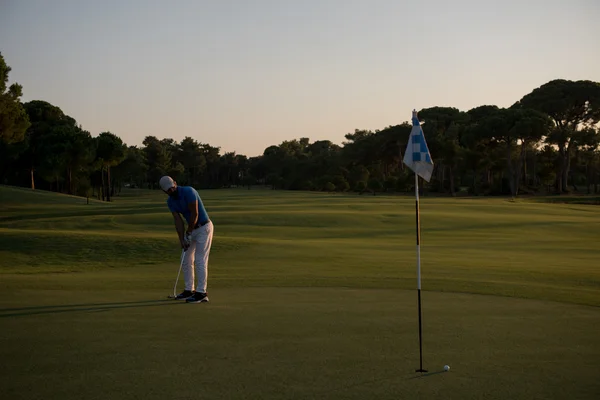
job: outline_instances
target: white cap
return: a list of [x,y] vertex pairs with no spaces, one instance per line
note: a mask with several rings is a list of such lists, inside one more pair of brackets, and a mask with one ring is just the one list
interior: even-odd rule
[[167,191],[171,188],[175,186],[175,182],[174,181],[171,177],[167,176],[164,176],[160,179],[159,184],[160,186],[163,191]]

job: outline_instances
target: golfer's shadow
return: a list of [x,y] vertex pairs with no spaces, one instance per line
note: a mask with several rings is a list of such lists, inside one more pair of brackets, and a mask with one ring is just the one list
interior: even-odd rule
[[62,305],[15,308],[10,308],[0,309],[0,318],[46,314],[76,312],[99,312],[108,311],[112,309],[164,306],[183,304],[183,302],[174,301],[173,299],[166,299],[164,300],[153,300],[129,302],[107,303],[96,303],[80,304]]

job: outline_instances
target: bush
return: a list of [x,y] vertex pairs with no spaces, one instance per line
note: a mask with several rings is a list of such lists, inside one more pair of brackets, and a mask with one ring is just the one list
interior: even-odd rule
[[386,191],[393,191],[397,188],[398,182],[398,178],[394,177],[395,176],[391,176],[387,178],[385,182],[385,187]]
[[332,182],[328,182],[324,185],[323,190],[330,192],[331,192],[335,191],[336,187]]
[[373,179],[370,179],[368,184],[369,188],[373,193],[374,196],[377,191],[381,191],[383,187],[381,181],[375,178],[371,178]]
[[297,179],[293,181],[289,187],[289,189],[294,190],[311,190],[315,189],[313,184],[310,180],[304,179]]
[[402,173],[398,179],[397,178],[396,189],[400,192],[409,192],[413,191],[414,193],[414,175],[406,173]]
[[354,187],[354,191],[356,191],[360,193],[361,195],[366,189],[366,183],[363,181],[357,181]]
[[91,197],[93,192],[93,189],[89,180],[90,179],[82,179],[77,182],[76,190],[75,191],[75,195],[83,197]]
[[343,192],[349,190],[350,186],[348,182],[343,176],[339,175],[335,176],[332,182],[335,186],[336,190],[339,191]]

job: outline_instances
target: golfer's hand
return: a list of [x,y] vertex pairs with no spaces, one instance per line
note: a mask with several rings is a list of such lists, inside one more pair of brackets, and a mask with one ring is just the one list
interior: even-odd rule
[[192,238],[190,233],[186,232],[184,235],[184,238],[181,244],[184,251],[187,251],[191,244],[191,242]]
[[184,239],[182,242],[181,240],[181,246],[183,250],[183,251],[187,251],[190,246],[189,242],[188,244]]

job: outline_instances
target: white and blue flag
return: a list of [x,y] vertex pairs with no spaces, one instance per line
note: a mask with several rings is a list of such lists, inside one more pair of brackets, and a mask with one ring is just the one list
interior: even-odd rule
[[413,110],[412,123],[412,128],[407,147],[404,157],[403,162],[419,176],[429,183],[434,167],[424,135],[421,125],[418,119],[416,110]]

